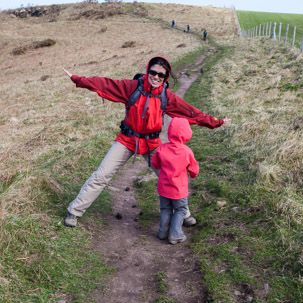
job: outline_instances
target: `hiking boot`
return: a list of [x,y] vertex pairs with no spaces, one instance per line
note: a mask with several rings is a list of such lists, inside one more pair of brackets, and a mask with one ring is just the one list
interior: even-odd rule
[[158,239],[162,240],[166,240],[168,238],[168,234],[164,235],[162,235],[158,234]]
[[78,217],[68,212],[67,213],[67,214],[64,220],[64,225],[68,227],[75,227],[77,225],[77,221]]
[[173,245],[175,245],[175,244],[184,242],[188,239],[187,238],[185,234],[181,239],[169,239],[168,242]]
[[184,218],[183,225],[187,227],[188,227],[196,225],[196,220],[192,215],[188,216],[190,217]]

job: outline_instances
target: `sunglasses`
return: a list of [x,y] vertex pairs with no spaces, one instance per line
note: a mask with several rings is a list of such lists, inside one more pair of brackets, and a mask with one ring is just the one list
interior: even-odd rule
[[148,73],[153,76],[159,75],[158,76],[159,78],[163,79],[167,76],[166,75],[160,72],[160,73],[157,72],[153,70],[149,70]]

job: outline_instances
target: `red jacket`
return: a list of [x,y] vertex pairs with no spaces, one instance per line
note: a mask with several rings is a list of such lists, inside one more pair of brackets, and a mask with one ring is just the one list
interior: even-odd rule
[[[99,96],[111,101],[123,103],[127,106],[130,95],[134,92],[138,85],[138,80],[115,80],[103,77],[95,77],[89,78],[73,75],[71,78],[77,87],[86,88],[99,94]],[[133,106],[131,106],[124,120],[127,125],[135,132],[141,134],[148,134],[160,131],[162,127],[162,116],[161,103],[160,98],[150,97],[144,120],[142,116],[147,97],[142,94]],[[224,121],[204,113],[192,106],[176,95],[169,89],[167,89],[167,99],[168,103],[165,112],[171,117],[183,117],[187,119],[190,124],[197,124],[201,126],[205,126],[212,129],[221,126]],[[147,153],[148,149],[146,140],[144,138],[128,137],[124,135],[120,132],[116,140],[134,151],[136,146],[136,139],[138,142],[138,148],[137,153],[142,154]],[[162,144],[160,138],[148,140],[149,149],[152,150],[158,147]],[[151,88],[147,80],[147,74],[143,76],[144,82],[144,91],[150,92]],[[152,95],[160,95],[163,89],[164,83],[161,86],[152,90]]]
[[193,179],[199,174],[199,166],[192,151],[188,146],[184,145],[187,141],[189,141],[192,135],[192,131],[187,120],[183,118],[173,118],[168,128],[168,138],[170,142],[164,144],[159,147],[152,158],[152,165],[157,169],[161,168],[158,183],[158,192],[160,195],[170,199],[181,199],[188,196],[188,172]]

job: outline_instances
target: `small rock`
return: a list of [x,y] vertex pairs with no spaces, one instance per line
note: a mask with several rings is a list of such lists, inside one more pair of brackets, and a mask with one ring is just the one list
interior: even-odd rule
[[264,286],[264,291],[267,292],[268,292],[269,286],[269,285],[267,282]]
[[136,205],[132,205],[132,208],[136,208],[138,206]]
[[130,191],[130,189],[131,188],[127,187],[126,186],[125,191]]
[[237,291],[236,291],[233,293],[237,296],[241,296],[241,292]]
[[239,209],[239,207],[233,207],[231,210],[235,212],[237,212]]
[[156,176],[157,175],[153,173],[148,175],[138,177],[136,181],[139,186],[142,185],[143,182],[148,182],[150,181],[159,178]]
[[121,220],[122,218],[122,214],[118,212],[115,216],[118,220]]
[[222,201],[217,201],[216,205],[219,207],[222,207],[226,205],[228,203],[224,200]]
[[43,75],[42,77],[41,75],[40,81],[45,81],[51,76],[47,75]]
[[17,118],[13,117],[12,116],[9,120],[10,122],[15,123],[19,122],[19,120]]
[[245,299],[247,303],[252,303],[254,299],[252,296],[246,296]]

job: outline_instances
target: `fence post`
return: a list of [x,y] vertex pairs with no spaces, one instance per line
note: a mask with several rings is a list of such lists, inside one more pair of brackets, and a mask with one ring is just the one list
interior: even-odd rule
[[303,34],[302,36],[301,47],[302,48],[300,49],[302,53],[303,49]]
[[261,36],[261,23],[259,26],[259,36]]
[[263,25],[263,32],[262,34],[264,37],[265,33],[265,22]]
[[296,30],[296,26],[294,26],[293,33],[292,41],[291,46],[292,48],[294,46],[295,38]]
[[282,24],[280,21],[279,26],[279,31],[278,40],[279,42],[281,38],[281,34]]
[[270,22],[269,27],[268,36],[272,35],[271,34],[271,30],[272,22]]
[[286,27],[285,37],[284,40],[284,45],[287,41],[288,32],[289,28],[289,24],[287,24]]
[[258,34],[258,26],[256,26],[255,31],[255,35],[257,38]]
[[273,30],[271,36],[272,39],[276,40],[276,22],[274,22],[273,26]]
[[268,34],[268,21],[266,24],[266,29],[265,36],[269,35]]

